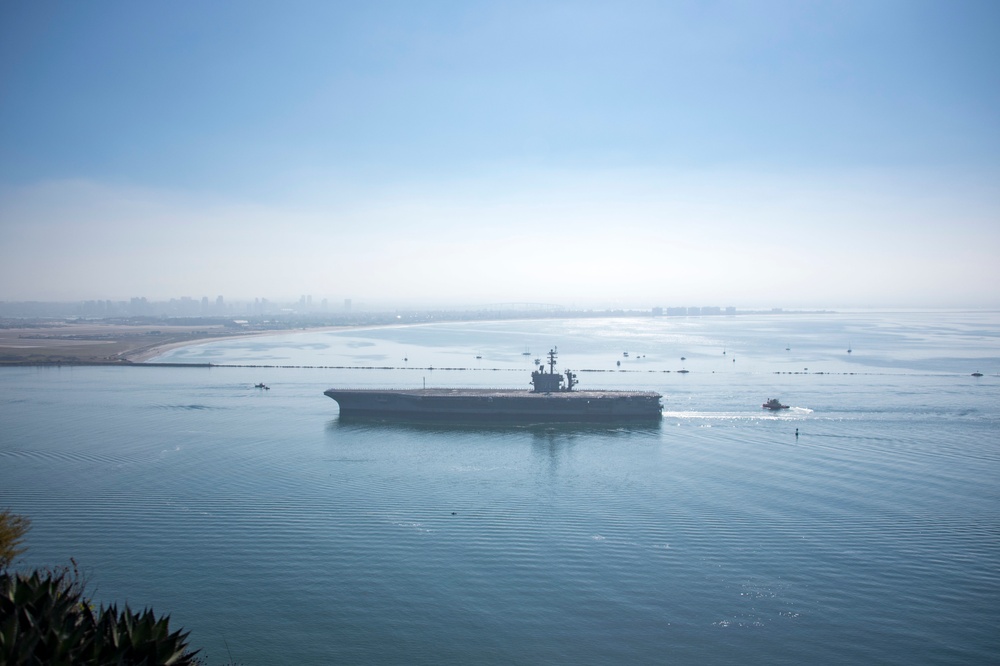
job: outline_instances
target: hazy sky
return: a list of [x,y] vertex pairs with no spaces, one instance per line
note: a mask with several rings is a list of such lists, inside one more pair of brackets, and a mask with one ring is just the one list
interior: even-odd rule
[[0,300],[195,297],[297,299],[300,294],[373,303],[500,303],[857,307],[874,306],[1000,306],[1000,2],[943,1],[455,2],[118,2],[0,2]]

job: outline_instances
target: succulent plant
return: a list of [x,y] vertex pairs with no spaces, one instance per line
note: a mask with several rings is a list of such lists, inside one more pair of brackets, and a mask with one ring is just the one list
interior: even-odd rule
[[151,608],[135,614],[127,605],[120,612],[116,605],[101,609],[95,614],[88,600],[83,597],[81,585],[65,572],[36,572],[28,574],[0,573],[0,663],[23,665],[59,664],[143,666],[199,664],[195,653],[188,650],[187,639],[189,633],[169,630],[169,615],[157,618]]

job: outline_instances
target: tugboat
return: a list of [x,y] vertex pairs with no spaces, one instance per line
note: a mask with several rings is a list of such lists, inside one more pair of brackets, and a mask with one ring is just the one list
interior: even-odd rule
[[762,408],[772,410],[788,409],[790,407],[787,405],[781,404],[778,399],[772,398],[766,402],[762,404]]

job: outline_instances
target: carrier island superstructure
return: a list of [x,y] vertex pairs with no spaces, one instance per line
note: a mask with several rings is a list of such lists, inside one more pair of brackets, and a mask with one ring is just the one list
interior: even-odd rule
[[553,349],[548,354],[548,369],[543,365],[531,374],[532,389],[484,389],[450,388],[394,389],[329,389],[324,393],[338,403],[342,417],[368,417],[447,422],[508,422],[531,423],[560,422],[639,422],[658,421],[662,415],[661,394],[652,391],[576,390],[578,382],[575,373],[568,371],[564,374],[555,372],[557,350]]

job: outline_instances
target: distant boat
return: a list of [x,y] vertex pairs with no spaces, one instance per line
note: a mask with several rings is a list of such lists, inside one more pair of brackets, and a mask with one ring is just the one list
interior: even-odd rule
[[847,351],[848,354],[852,353],[852,345],[850,342]]
[[789,409],[789,405],[782,405],[778,399],[771,398],[766,402],[762,404],[762,408],[772,410]]
[[970,376],[977,377],[982,377],[983,375],[983,373],[981,373],[977,371],[977,372],[972,373],[972,375]]
[[527,347],[526,347],[524,352],[522,352],[522,356],[531,356],[531,353]]
[[681,369],[681,370],[676,371],[681,374],[686,374],[691,372],[685,369]]
[[269,387],[262,383],[257,383],[259,384],[255,384],[254,388],[261,389],[269,390]]
[[476,359],[482,359],[482,356],[477,354]]
[[629,357],[629,353],[626,351],[623,352],[623,357]]

